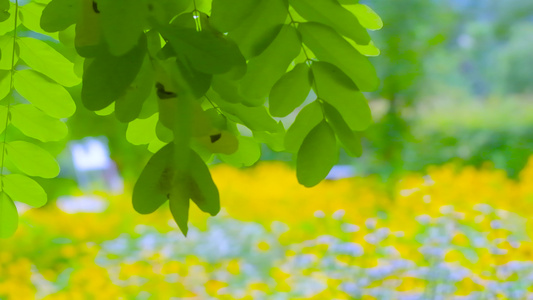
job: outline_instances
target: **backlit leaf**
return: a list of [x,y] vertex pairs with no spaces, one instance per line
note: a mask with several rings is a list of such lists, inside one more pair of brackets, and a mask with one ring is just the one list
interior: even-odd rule
[[2,105],[0,105],[0,135],[5,130],[6,126],[7,111],[7,107]]
[[[248,64],[248,71],[242,79],[240,89],[247,104],[251,106],[258,106],[263,104],[265,98],[269,95],[270,91],[274,85],[286,71],[289,65],[300,52],[301,48],[301,43],[299,39],[297,31],[291,26],[285,25],[276,38],[265,51],[258,56],[250,60]],[[250,102],[253,100],[260,100],[256,102]]]
[[[0,50],[1,54],[0,63],[0,70],[10,70],[12,66],[13,45],[13,37],[8,35],[3,35],[1,36],[0,37]],[[19,52],[18,47],[15,43],[16,50],[15,52],[14,63],[16,64],[18,62],[19,56]]]
[[243,136],[238,137],[239,142],[239,146],[238,150],[234,153],[230,155],[219,155],[220,159],[225,162],[233,166],[237,167],[241,167],[250,166],[256,163],[260,159],[261,153],[260,145],[256,142],[254,138]]
[[5,192],[0,192],[0,238],[8,238],[14,234],[18,226],[18,215],[16,207],[14,203],[8,196]]
[[314,101],[303,108],[298,114],[293,123],[289,128],[286,133],[285,138],[285,149],[289,152],[296,153],[300,147],[304,139],[311,130],[318,124],[323,120],[323,115],[318,101]]
[[360,24],[358,19],[348,10],[339,4],[337,0],[314,0],[310,1],[306,0],[289,0],[292,7],[303,17],[307,20],[313,22],[318,22],[329,26],[337,31],[341,34],[353,40],[359,44],[365,45],[370,42],[370,37],[365,28]]
[[152,156],[142,171],[133,188],[132,199],[133,206],[136,211],[142,214],[148,214],[153,212],[167,201],[171,189],[173,176],[173,171],[171,167],[173,148],[172,144],[168,144]]
[[383,26],[383,22],[379,16],[368,6],[363,4],[357,4],[348,6],[347,5],[347,9],[353,12],[356,16],[363,27],[373,30],[380,30]]
[[74,73],[74,64],[45,42],[31,37],[21,37],[16,40],[20,50],[20,57],[24,57],[24,61],[28,66],[41,73],[47,76],[61,85],[69,87],[77,85],[81,82],[80,78]]
[[65,118],[74,114],[76,107],[72,97],[64,87],[45,78],[33,70],[27,69],[16,71],[14,75],[14,87],[20,95],[47,114],[55,118]]
[[40,207],[46,204],[47,200],[47,196],[44,190],[37,182],[30,178],[21,174],[9,174],[2,177],[3,187],[4,192],[7,193],[12,200],[27,204],[33,207]]
[[224,130],[219,132],[215,132],[211,135],[200,137],[195,137],[194,140],[212,153],[231,154],[238,150],[239,144],[237,137],[232,133],[228,131]]
[[52,155],[37,145],[24,141],[12,141],[6,143],[6,151],[7,149],[6,157],[22,172],[30,176],[37,176],[45,178],[51,178],[56,177],[59,173],[59,166]]
[[68,130],[66,124],[58,119],[51,117],[32,105],[26,104],[12,105],[10,111],[12,118],[11,123],[26,135],[44,142],[53,141],[58,141],[66,137]]
[[40,19],[45,5],[41,3],[35,2],[32,1],[24,5],[19,7],[19,11],[21,20],[23,25],[30,30],[39,33],[58,39],[58,33],[51,33],[46,31],[41,28],[40,23]]
[[83,82],[81,95],[84,106],[90,110],[99,110],[106,107],[124,94],[137,76],[142,65],[146,50],[146,44],[144,39],[141,43],[122,56],[114,56],[108,53],[97,57],[92,60],[85,60],[86,67],[83,78]]
[[351,80],[338,68],[331,64],[324,62],[313,62],[312,68],[318,96],[332,105],[340,112],[346,122],[352,130],[363,131],[372,123],[372,118],[369,106],[362,93],[359,92]]
[[379,83],[376,72],[374,68],[366,57],[359,53],[349,42],[344,39],[335,31],[329,27],[318,23],[301,23],[298,28],[302,35],[303,42],[310,48],[319,60],[330,63],[338,67],[347,75],[348,75],[361,91],[370,91],[374,90],[378,87]]
[[300,63],[294,67],[294,69],[282,76],[276,83],[271,90],[269,98],[269,110],[272,115],[276,117],[285,117],[304,102],[308,95],[311,88],[309,72],[309,67],[304,63]]
[[314,127],[305,138],[297,154],[296,165],[296,171],[298,182],[307,187],[311,187],[317,184],[327,176],[331,169],[338,162],[338,150],[334,133],[330,126],[324,121]]
[[149,143],[157,137],[155,131],[157,123],[159,119],[159,113],[156,113],[148,118],[144,119],[136,119],[129,123],[126,132],[126,139],[134,145],[141,145]]

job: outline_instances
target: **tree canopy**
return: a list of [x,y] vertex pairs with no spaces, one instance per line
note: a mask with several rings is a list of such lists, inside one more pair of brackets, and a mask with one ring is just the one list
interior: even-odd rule
[[[126,137],[133,145],[146,145],[153,155],[140,174],[133,190],[133,207],[141,214],[152,213],[168,200],[172,214],[182,232],[186,235],[190,200],[204,212],[215,215],[220,211],[219,194],[206,165],[215,158],[236,166],[250,166],[259,159],[261,143],[275,151],[292,153],[295,158],[298,182],[308,187],[318,184],[336,163],[340,146],[351,156],[358,157],[362,152],[360,135],[372,122],[369,106],[362,92],[374,91],[379,84],[376,72],[367,57],[379,53],[367,31],[381,29],[382,21],[369,7],[351,0],[38,0],[23,3],[1,0],[0,7],[0,129],[3,133],[0,184],[0,237],[8,237],[16,231],[18,219],[15,201],[38,207],[46,203],[46,192],[32,177],[52,178],[60,174],[59,166],[52,154],[55,142],[64,139],[68,132],[65,119],[75,114],[78,96],[85,108],[101,115],[113,114],[119,122],[127,123]],[[288,116],[294,120],[287,129],[280,120]]]

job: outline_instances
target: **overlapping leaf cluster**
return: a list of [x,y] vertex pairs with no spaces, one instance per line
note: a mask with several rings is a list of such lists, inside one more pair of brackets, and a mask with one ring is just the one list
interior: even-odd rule
[[[37,27],[34,17],[31,25],[55,35],[74,31],[74,45],[78,54],[84,58],[83,69],[82,102],[89,109],[102,114],[113,113],[119,121],[128,123],[126,137],[132,144],[147,145],[149,150],[155,153],[142,172],[134,188],[133,205],[139,213],[150,213],[170,199],[170,209],[181,230],[186,234],[190,199],[205,212],[216,215],[220,208],[218,192],[205,163],[215,155],[224,162],[239,166],[250,166],[260,158],[260,143],[264,143],[276,151],[288,151],[296,156],[298,182],[306,186],[314,186],[324,178],[337,160],[340,145],[353,157],[361,154],[359,135],[371,122],[370,108],[361,92],[376,89],[378,82],[375,71],[365,55],[376,54],[366,29],[380,29],[381,22],[371,9],[354,0],[68,0],[51,0],[44,9]],[[54,101],[67,98],[61,85],[70,86],[77,83],[77,77],[64,75],[73,70],[71,63],[47,50],[46,43],[32,38],[15,38],[25,64],[34,70],[12,70],[15,89],[32,103],[32,114],[38,112],[53,118],[67,117],[64,106]],[[278,118],[297,113],[297,117],[287,131]],[[18,105],[10,108],[8,123],[17,125],[15,115]],[[35,94],[42,90],[51,91],[37,100]],[[30,55],[22,49],[31,49],[40,54]],[[53,67],[45,65],[47,61],[56,61]],[[18,166],[29,175],[44,175],[30,172]],[[316,95],[317,99],[309,99],[309,95]],[[30,84],[43,86],[29,88]]]
[[59,174],[59,166],[52,155],[42,147],[44,143],[58,141],[66,137],[68,130],[63,120],[75,112],[76,106],[70,94],[65,88],[77,85],[82,81],[74,71],[74,64],[42,39],[31,37],[43,32],[38,23],[39,16],[45,5],[39,2],[31,2],[19,7],[18,3],[13,3],[6,0],[0,2],[2,13],[0,27],[0,132],[2,136],[0,140],[1,161],[0,182],[0,237],[8,237],[16,230],[18,223],[18,216],[14,200],[35,207],[40,207],[46,203],[48,197],[43,189],[32,177],[53,178]]

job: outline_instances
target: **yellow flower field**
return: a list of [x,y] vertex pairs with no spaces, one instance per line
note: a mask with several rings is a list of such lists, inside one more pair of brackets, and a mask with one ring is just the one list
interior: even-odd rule
[[533,250],[531,218],[533,214],[533,159],[515,182],[502,172],[488,167],[481,169],[451,165],[429,168],[426,174],[407,174],[396,184],[392,193],[376,178],[354,178],[325,181],[310,190],[298,185],[293,170],[281,163],[263,162],[252,168],[239,170],[223,165],[213,167],[214,179],[220,190],[223,210],[219,216],[209,219],[195,208],[191,213],[191,229],[187,238],[183,237],[172,220],[168,208],[163,207],[151,215],[139,215],[134,212],[128,195],[93,195],[106,201],[107,209],[100,213],[66,213],[53,204],[40,209],[30,209],[22,215],[20,227],[15,237],[0,242],[0,299],[18,300],[31,299],[352,299],[533,299]]

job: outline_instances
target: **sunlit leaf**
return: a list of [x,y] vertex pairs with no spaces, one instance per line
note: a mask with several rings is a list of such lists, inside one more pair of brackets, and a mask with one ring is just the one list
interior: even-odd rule
[[32,105],[26,104],[12,105],[10,111],[12,119],[11,118],[11,123],[26,135],[44,142],[61,140],[66,137],[68,130],[66,124],[58,119],[51,117]]
[[370,42],[370,37],[366,30],[359,22],[355,15],[339,4],[337,0],[315,0],[311,1],[305,0],[289,0],[289,2],[294,9],[303,17],[307,20],[313,22],[318,22],[329,26],[341,34],[353,40],[359,44],[365,45]]
[[22,172],[30,176],[37,176],[45,178],[51,178],[56,177],[59,173],[59,166],[52,155],[37,145],[24,141],[12,141],[6,143],[6,157]]
[[[248,62],[248,71],[242,79],[240,88],[246,104],[253,106],[257,106],[262,105],[265,99],[269,94],[273,86],[286,71],[289,65],[296,56],[300,53],[301,47],[301,43],[299,39],[297,31],[291,26],[285,25],[275,39],[266,50],[259,55]],[[251,102],[255,100],[258,102]]]
[[57,118],[64,118],[73,115],[76,109],[75,104],[71,96],[65,88],[45,78],[38,73],[32,70],[27,69],[15,72],[14,77],[14,86],[18,93],[24,97],[27,100],[50,116]]
[[318,23],[301,23],[298,28],[302,35],[303,42],[310,48],[319,60],[333,64],[342,70],[345,74],[349,76],[361,91],[371,91],[376,89],[379,85],[379,81],[375,70],[367,58],[358,52],[349,42],[342,38],[339,34],[329,27]]
[[153,212],[167,201],[171,189],[174,172],[171,166],[173,146],[170,144],[161,149],[153,155],[143,169],[134,186],[132,196],[132,201],[134,209],[141,214],[148,214]]
[[61,85],[69,87],[79,84],[81,80],[74,72],[74,64],[45,42],[34,38],[26,37],[21,37],[16,40],[20,50],[20,57],[24,57],[24,61],[28,66],[41,73],[47,76]]
[[[0,63],[0,70],[10,70],[12,67],[12,62],[17,63],[19,58],[19,54],[18,45],[13,43],[13,37],[8,35],[0,36],[0,50],[1,54]],[[14,62],[12,56],[13,54],[13,46],[17,47],[15,53]]]
[[317,184],[325,178],[331,169],[338,161],[338,150],[336,143],[335,134],[329,125],[323,121],[314,127],[305,138],[297,154],[296,165],[296,171],[298,182],[307,187],[311,187]]
[[363,151],[360,137],[354,133],[346,123],[339,112],[331,105],[327,103],[323,103],[325,114],[327,118],[328,124],[330,124],[334,131],[338,139],[345,149],[347,154],[353,157],[357,157],[361,156]]
[[347,6],[347,9],[354,13],[363,27],[373,30],[380,30],[383,26],[383,22],[379,16],[368,6],[363,4],[358,4]]
[[157,123],[159,119],[159,113],[154,113],[151,117],[144,119],[136,119],[129,123],[127,128],[126,135],[127,140],[134,145],[141,145],[149,143],[157,137],[155,131]]
[[289,128],[286,133],[285,138],[285,147],[288,152],[296,153],[300,147],[304,139],[311,130],[323,119],[323,115],[318,101],[314,101],[303,108],[298,114],[294,122]]
[[52,0],[44,9],[41,16],[40,21],[40,25],[42,29],[48,32],[54,32],[64,30],[75,23],[77,21],[81,8],[81,1],[77,0]]
[[369,106],[362,93],[359,92],[351,80],[338,68],[331,64],[324,62],[314,62],[311,68],[313,72],[317,93],[319,97],[334,106],[341,114],[346,122],[352,130],[363,131],[372,123],[372,118]]
[[85,60],[86,66],[83,78],[83,82],[81,95],[84,106],[90,110],[98,110],[104,108],[123,95],[127,90],[137,76],[142,65],[146,50],[146,44],[144,39],[141,43],[122,56],[114,56],[108,53],[97,57],[92,60]]
[[239,147],[237,151],[230,155],[219,155],[220,159],[225,162],[236,167],[241,167],[250,166],[256,163],[260,159],[261,153],[260,145],[256,142],[254,138],[242,136],[239,136],[238,139],[239,143]]
[[51,33],[46,31],[41,28],[40,21],[41,16],[45,5],[37,2],[31,2],[19,7],[20,17],[23,25],[27,28],[32,31],[50,36],[58,40],[58,33]]
[[8,238],[14,234],[18,226],[18,216],[17,209],[14,203],[5,192],[0,192],[0,238]]
[[265,50],[274,39],[285,22],[288,14],[288,4],[286,0],[259,0],[258,4],[253,6],[252,10],[245,19],[243,19],[239,26],[230,31],[228,36],[236,42],[245,58],[250,58],[258,55]]
[[4,131],[6,127],[7,113],[7,107],[2,105],[0,105],[0,135]]
[[311,86],[309,72],[309,67],[304,63],[300,63],[294,67],[294,69],[282,76],[273,87],[270,93],[269,100],[269,110],[272,115],[276,117],[285,117],[304,102],[310,92]]
[[27,204],[33,207],[40,207],[46,204],[47,200],[47,196],[44,190],[37,182],[30,178],[21,174],[10,174],[2,176],[3,188],[4,192],[7,193],[12,200]]
[[0,100],[4,99],[5,97],[11,93],[11,72],[0,70]]

